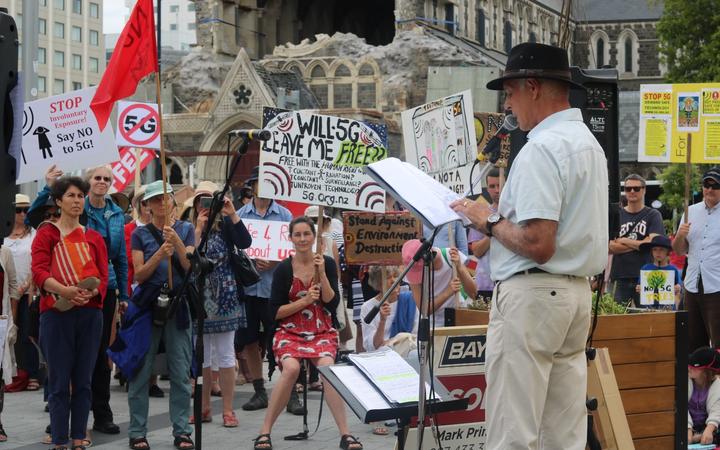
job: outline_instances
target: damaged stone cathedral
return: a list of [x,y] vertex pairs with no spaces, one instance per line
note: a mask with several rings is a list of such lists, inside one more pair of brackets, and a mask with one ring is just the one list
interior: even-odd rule
[[[261,127],[263,106],[291,109],[311,109],[325,114],[386,123],[388,130],[390,156],[403,156],[400,115],[403,110],[466,89],[472,89],[475,112],[499,112],[501,99],[496,92],[485,90],[485,83],[503,69],[510,47],[528,41],[566,46],[571,64],[584,68],[614,67],[619,71],[620,101],[620,161],[636,161],[639,84],[661,82],[665,70],[658,56],[656,25],[662,13],[662,2],[650,4],[644,0],[407,0],[196,0],[197,45],[174,65],[164,64],[162,70],[164,134],[172,184],[187,184],[199,180],[225,181],[227,131]],[[253,143],[232,179],[238,187],[258,162],[258,145]],[[154,98],[154,81],[146,89],[147,98]]]

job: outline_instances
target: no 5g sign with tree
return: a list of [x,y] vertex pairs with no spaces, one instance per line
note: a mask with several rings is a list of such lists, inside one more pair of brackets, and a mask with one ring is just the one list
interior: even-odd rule
[[126,146],[157,149],[160,149],[160,132],[158,106],[153,103],[145,103],[118,101],[118,121],[116,137],[116,142],[118,146]]

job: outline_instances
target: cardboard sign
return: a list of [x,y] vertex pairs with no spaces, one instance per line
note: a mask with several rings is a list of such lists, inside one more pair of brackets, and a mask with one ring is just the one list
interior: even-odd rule
[[363,172],[362,167],[387,157],[387,132],[385,126],[357,121],[352,119],[320,115],[305,111],[286,111],[273,108],[264,108],[263,127],[272,132],[272,138],[262,143],[260,155],[259,191],[261,197],[282,200],[288,200],[353,210],[383,212],[384,208],[385,194],[378,184]]
[[691,163],[716,163],[720,161],[720,83],[696,83],[694,84],[661,84],[641,85],[640,125],[638,151],[638,162],[685,163],[688,133],[692,136]]
[[118,101],[118,120],[116,138],[117,146],[131,146],[145,148],[160,149],[160,133],[158,105],[154,103],[146,103]]
[[59,168],[66,172],[98,166],[118,160],[118,150],[114,140],[111,126],[100,131],[94,114],[90,108],[90,103],[97,88],[93,87],[25,103],[22,133],[22,154],[16,184],[42,179],[48,167],[54,164]]
[[[113,188],[115,192],[122,192],[134,179],[136,168],[136,149],[128,147],[122,147],[119,152],[120,159],[112,164],[113,180]],[[141,171],[149,165],[155,157],[155,152],[152,150],[143,149],[140,155]]]
[[471,167],[477,156],[477,144],[472,105],[471,90],[463,92],[402,112],[402,123],[406,161],[417,167],[457,193],[463,193],[469,184],[469,174]]
[[288,233],[289,229],[289,223],[280,221],[267,221],[263,220],[241,219],[252,237],[252,246],[244,250],[250,258],[257,259],[262,259],[272,261],[281,261],[294,254],[295,250]]
[[640,270],[640,276],[641,282],[640,301],[640,305],[653,306],[657,300],[660,306],[666,305],[671,306],[675,304],[675,300],[674,287],[676,283],[675,277],[676,273],[672,270]]
[[402,246],[407,240],[422,238],[422,223],[409,212],[374,213],[370,212],[344,212],[343,216],[345,248],[345,256],[348,264],[369,264],[402,265]]

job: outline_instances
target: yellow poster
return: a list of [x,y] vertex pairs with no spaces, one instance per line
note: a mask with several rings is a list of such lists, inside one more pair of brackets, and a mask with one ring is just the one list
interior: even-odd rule
[[[638,153],[638,162],[662,162],[685,163],[688,145],[691,147],[691,163],[717,163],[720,159],[720,83],[689,83],[685,84],[672,84],[640,85],[640,127]],[[662,136],[669,136],[669,141],[666,146],[668,151],[664,151]],[[668,128],[663,133],[663,126]]]

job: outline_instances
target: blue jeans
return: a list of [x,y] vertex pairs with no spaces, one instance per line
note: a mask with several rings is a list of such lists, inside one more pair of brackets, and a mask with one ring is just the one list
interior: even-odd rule
[[162,337],[165,347],[168,370],[170,378],[169,411],[174,436],[191,434],[192,429],[189,424],[191,392],[190,375],[190,368],[192,355],[191,340],[191,327],[181,330],[177,328],[177,314],[161,328],[153,325],[150,349],[144,358],[142,366],[138,371],[133,379],[129,380],[128,401],[130,416],[130,422],[128,430],[129,438],[146,437],[149,400],[149,381],[160,342]]
[[55,445],[63,445],[68,443],[68,424],[70,420],[70,439],[85,439],[87,423],[91,404],[91,379],[97,356],[102,328],[102,313],[101,309],[76,307],[66,312],[59,312],[52,310],[42,313],[40,317],[40,344],[48,365],[48,396],[52,436],[52,440]]

